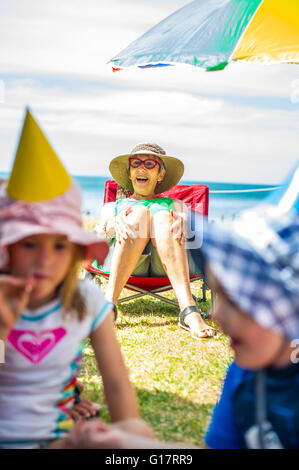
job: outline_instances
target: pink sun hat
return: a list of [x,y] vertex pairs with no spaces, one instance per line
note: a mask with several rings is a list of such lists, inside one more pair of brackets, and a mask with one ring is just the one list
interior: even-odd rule
[[7,247],[27,237],[39,234],[58,234],[65,235],[70,242],[85,247],[85,259],[96,259],[102,264],[108,252],[108,246],[105,240],[100,238],[96,233],[85,231],[82,226],[81,203],[81,193],[78,185],[70,176],[65,169],[34,119],[31,113],[27,110],[12,171],[9,180],[0,184],[0,269],[6,268],[9,259]]
[[95,233],[89,232],[82,228],[81,205],[81,197],[80,190],[76,182],[72,181],[70,188],[62,195],[48,201],[29,203],[12,199],[7,195],[5,185],[0,188],[0,269],[5,267],[9,260],[8,255],[7,246],[17,242],[29,236],[40,234],[58,234],[65,235],[69,241],[79,245],[85,247],[85,259],[97,259],[98,263],[102,264],[108,252],[108,246],[106,242],[98,237]]

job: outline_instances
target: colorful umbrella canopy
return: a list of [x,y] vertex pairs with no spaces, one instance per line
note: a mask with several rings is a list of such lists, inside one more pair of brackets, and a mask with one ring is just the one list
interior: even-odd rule
[[299,0],[196,0],[180,9],[155,26],[131,44],[111,60],[114,70],[133,65],[141,67],[152,67],[170,65],[177,63],[191,64],[209,71],[224,69],[229,62],[239,60],[264,64],[281,63],[299,63]]

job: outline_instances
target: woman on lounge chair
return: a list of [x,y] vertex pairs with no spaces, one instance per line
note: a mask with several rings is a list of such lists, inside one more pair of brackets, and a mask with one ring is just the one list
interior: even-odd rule
[[123,188],[130,193],[130,197],[105,204],[102,215],[101,222],[96,229],[99,234],[113,241],[110,246],[110,250],[103,267],[110,274],[106,297],[115,304],[130,275],[145,276],[168,276],[178,300],[180,309],[179,325],[189,331],[194,338],[200,339],[214,336],[215,330],[204,322],[194,301],[191,292],[189,278],[189,268],[191,274],[195,273],[195,267],[189,252],[184,246],[185,239],[184,226],[187,219],[187,206],[181,201],[168,198],[157,198],[156,195],[170,189],[178,183],[183,174],[184,168],[183,164],[179,159],[167,156],[162,148],[155,144],[148,143],[137,145],[130,154],[118,156],[111,161],[109,169],[115,181]]

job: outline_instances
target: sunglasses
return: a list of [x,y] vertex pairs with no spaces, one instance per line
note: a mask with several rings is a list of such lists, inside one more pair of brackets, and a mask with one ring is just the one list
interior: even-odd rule
[[129,160],[129,165],[133,168],[138,168],[143,165],[145,169],[152,169],[158,164],[160,167],[160,163],[157,160],[149,158],[149,159],[142,160],[136,157],[130,157]]

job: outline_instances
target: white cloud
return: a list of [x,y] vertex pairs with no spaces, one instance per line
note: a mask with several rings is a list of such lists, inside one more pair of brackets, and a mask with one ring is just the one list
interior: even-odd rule
[[0,128],[4,134],[1,145],[6,152],[2,151],[4,168],[8,170],[24,106],[29,103],[46,133],[69,169],[75,174],[108,174],[109,161],[116,154],[128,151],[135,143],[146,140],[153,140],[164,145],[169,154],[180,155],[186,164],[185,179],[192,179],[254,181],[271,183],[280,181],[282,175],[281,160],[285,162],[285,172],[297,158],[297,143],[299,111],[264,109],[234,105],[223,99],[215,98],[206,98],[181,91],[174,91],[167,93],[155,89],[147,91],[128,89],[109,91],[96,87],[81,90],[45,87],[31,80],[14,81],[12,88],[6,91],[7,103],[0,108]]
[[52,75],[66,74],[83,76],[105,74],[105,63],[126,44],[137,38],[145,30],[186,2],[174,0],[170,2],[153,3],[149,1],[127,0],[84,0],[21,0],[2,0],[2,14],[0,18],[0,43],[7,46],[1,49],[0,66],[1,71],[10,71],[14,73],[44,73]]

